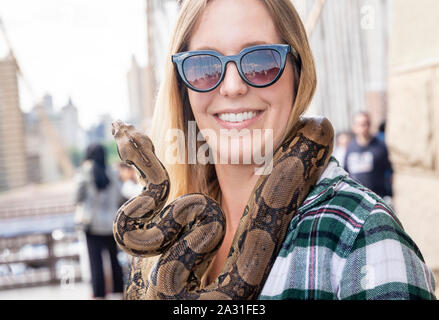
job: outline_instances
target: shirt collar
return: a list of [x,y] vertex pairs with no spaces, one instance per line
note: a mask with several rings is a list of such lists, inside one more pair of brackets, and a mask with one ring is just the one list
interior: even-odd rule
[[299,209],[299,212],[303,212],[310,208],[315,206],[333,196],[335,192],[334,190],[336,187],[348,174],[342,167],[340,167],[338,162],[335,158],[331,156],[327,166],[319,178],[315,186],[311,190],[308,195]]

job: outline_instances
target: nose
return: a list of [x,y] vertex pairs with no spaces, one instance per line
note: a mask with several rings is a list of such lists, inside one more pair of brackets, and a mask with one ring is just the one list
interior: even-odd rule
[[231,97],[241,96],[246,94],[248,90],[248,85],[244,82],[239,73],[237,67],[234,62],[229,62],[226,67],[226,70],[223,81],[220,86],[220,94],[224,96]]

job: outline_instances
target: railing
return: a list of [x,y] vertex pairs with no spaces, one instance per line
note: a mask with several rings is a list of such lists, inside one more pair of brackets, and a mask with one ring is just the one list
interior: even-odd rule
[[24,207],[16,206],[8,208],[0,208],[0,219],[6,219],[18,217],[40,216],[49,215],[60,214],[64,214],[70,212],[74,212],[76,206],[70,202],[63,204],[58,204],[54,205],[49,203],[45,206],[40,204],[34,207],[30,206],[22,206]]
[[62,285],[77,281],[81,281],[81,274],[79,264],[79,259],[78,240],[75,233],[65,234],[60,230],[57,232],[14,236],[0,238],[0,290],[58,283]]

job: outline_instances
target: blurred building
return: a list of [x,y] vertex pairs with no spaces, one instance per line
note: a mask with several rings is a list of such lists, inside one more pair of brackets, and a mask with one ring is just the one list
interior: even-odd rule
[[[147,46],[147,53],[148,57],[152,57],[151,63],[154,65],[154,73],[157,85],[162,81],[164,74],[164,69],[170,42],[170,37],[177,19],[179,9],[177,0],[146,0],[147,4],[149,2],[150,14],[146,16],[149,18],[150,23],[147,22],[147,30],[150,30],[148,38],[149,40]],[[149,43],[153,42],[153,46]]]
[[[29,181],[35,183],[44,183],[55,182],[62,178],[62,173],[58,161],[55,148],[43,129],[36,105],[30,112],[25,114],[26,132],[26,150],[29,160],[28,171]],[[51,95],[47,94],[42,98],[42,106],[45,113],[52,125],[66,153],[71,157],[73,152],[80,152],[85,149],[86,141],[86,137],[85,132],[79,124],[77,107],[73,104],[70,98],[67,104],[62,107],[60,111],[55,111],[54,109]]]
[[114,141],[112,134],[112,123],[114,120],[109,114],[105,114],[100,116],[98,123],[91,127],[87,132],[87,144],[92,143],[104,143],[110,141]]
[[42,102],[42,106],[46,114],[50,115],[54,114],[53,101],[53,99],[51,95],[47,93],[43,96]]
[[146,108],[146,100],[144,86],[145,86],[144,81],[143,72],[144,68],[140,67],[134,55],[133,54],[131,63],[131,67],[127,74],[128,87],[129,99],[129,111],[128,122],[132,124],[137,127],[142,127],[141,119],[143,119]]
[[[41,120],[36,106],[35,105],[29,113],[25,113],[26,133],[26,142],[27,154],[30,160],[28,169],[30,182],[37,183],[42,183],[58,181],[61,177],[61,172],[57,162],[57,159],[54,147],[50,142],[43,129],[41,124]],[[60,116],[54,111],[52,99],[50,95],[46,94],[43,98],[42,103],[42,107],[48,118],[54,127],[56,128],[60,127]]]
[[[309,40],[315,60],[318,80],[316,93],[308,113],[323,115],[329,118],[337,131],[349,130],[352,116],[359,111],[367,110],[371,113],[374,132],[386,116],[387,62],[388,25],[388,0],[326,0],[319,19]],[[316,1],[299,0],[292,1],[305,23]]]
[[178,13],[178,5],[176,0],[145,0],[147,37],[146,39],[146,66],[140,66],[137,62],[135,57],[133,56],[130,70],[128,71],[127,77],[130,107],[128,121],[138,127],[148,132],[151,128],[155,99],[158,87],[163,77],[164,67],[166,61],[170,35]]
[[61,140],[64,146],[69,150],[73,148],[79,149],[81,150],[85,148],[86,143],[85,138],[84,131],[80,125],[78,115],[78,110],[76,106],[72,103],[72,99],[69,98],[68,102],[60,111],[60,120],[59,122],[60,126],[58,130],[61,136]]
[[390,148],[391,160],[395,170],[394,181],[394,201],[396,209],[405,228],[419,246],[428,265],[436,270],[439,277],[439,254],[438,250],[439,236],[437,229],[439,225],[439,207],[436,201],[439,188],[439,44],[437,32],[439,28],[439,2],[435,0],[421,0],[415,2],[408,0],[391,1],[392,20],[390,34],[389,57],[389,105],[386,140]]
[[[44,147],[41,143],[41,137],[42,133],[40,131],[39,119],[34,109],[33,112],[25,113],[23,114],[25,121],[26,150],[28,161],[28,179],[30,183],[41,183],[43,180],[42,161],[41,152]],[[49,160],[51,163],[51,165],[56,167],[56,163],[53,157],[50,157]]]
[[27,183],[27,164],[25,142],[24,122],[19,103],[19,92],[17,76],[17,68],[15,60],[10,54],[0,62],[0,191],[20,187]]

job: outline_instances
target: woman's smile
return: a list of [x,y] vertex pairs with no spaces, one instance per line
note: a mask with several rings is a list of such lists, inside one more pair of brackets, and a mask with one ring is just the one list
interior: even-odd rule
[[264,113],[264,110],[258,110],[244,109],[242,110],[226,111],[222,111],[214,115],[215,119],[222,128],[227,129],[235,129],[239,130],[247,128],[259,120],[260,120]]

